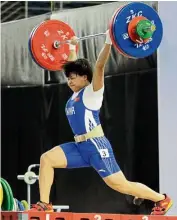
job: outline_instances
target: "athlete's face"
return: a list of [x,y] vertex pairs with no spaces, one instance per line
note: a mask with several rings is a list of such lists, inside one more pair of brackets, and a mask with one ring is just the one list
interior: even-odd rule
[[86,77],[86,75],[82,76],[78,75],[75,73],[71,73],[67,79],[68,79],[68,85],[73,92],[76,92],[80,90],[86,86],[87,85],[88,85],[87,75]]

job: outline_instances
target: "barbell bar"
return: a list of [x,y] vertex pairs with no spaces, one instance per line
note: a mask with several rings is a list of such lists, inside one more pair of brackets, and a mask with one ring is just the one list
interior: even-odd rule
[[[107,34],[105,33],[97,33],[99,34],[94,34],[81,37],[78,37],[77,40],[78,42],[84,40],[97,37],[101,36],[105,36]],[[67,40],[65,41],[54,41],[54,47],[55,49],[59,48],[60,45],[63,44],[71,43],[71,40]]]
[[[153,54],[159,46],[161,42],[163,34],[163,29],[161,20],[157,13],[153,8],[148,5],[144,3],[136,2],[132,2],[121,7],[117,9],[113,15],[109,24],[109,29],[112,42],[114,47],[123,55],[127,57],[136,59],[140,58],[144,58]],[[68,58],[70,53],[69,48],[70,39],[74,36],[76,36],[74,30],[67,24],[62,21],[58,20],[48,20],[43,22],[34,28],[31,33],[29,40],[29,50],[34,61],[41,67],[48,70],[53,71],[57,71],[62,69],[62,65],[66,62]],[[107,33],[98,33],[76,38],[79,41],[86,40],[92,38],[103,36]],[[76,51],[78,52],[78,47],[76,47]]]

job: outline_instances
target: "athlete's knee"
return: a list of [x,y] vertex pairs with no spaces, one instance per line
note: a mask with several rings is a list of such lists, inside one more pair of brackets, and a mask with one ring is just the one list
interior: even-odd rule
[[109,184],[107,184],[109,187],[113,189],[122,193],[129,193],[130,191],[130,186],[129,181],[122,182],[116,181],[113,182]]
[[129,181],[123,176],[118,174],[119,175],[115,175],[108,177],[104,180],[107,185],[111,188],[122,193],[128,194],[131,190],[131,185]]
[[42,154],[40,158],[40,166],[43,166],[47,164],[50,164],[50,161],[48,156],[48,152],[46,152]]
[[57,146],[41,155],[40,160],[40,166],[51,166],[53,168],[65,168],[67,163],[67,161],[64,153],[62,149],[58,146]]

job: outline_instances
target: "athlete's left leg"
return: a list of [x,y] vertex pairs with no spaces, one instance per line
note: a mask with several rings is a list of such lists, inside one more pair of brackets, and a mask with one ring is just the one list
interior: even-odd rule
[[121,193],[134,196],[139,198],[151,200],[151,201],[155,202],[155,206],[156,208],[154,209],[152,214],[157,214],[164,215],[172,205],[172,200],[166,195],[161,194],[156,192],[145,185],[140,183],[128,181],[121,170],[120,169],[111,150],[109,148],[109,156],[104,156],[102,152],[102,154],[95,154],[92,156],[90,161],[92,166],[94,167],[103,179],[106,184],[111,188]]
[[121,193],[131,195],[139,198],[151,200],[151,201],[155,202],[155,206],[151,214],[160,215],[164,215],[169,209],[172,205],[173,203],[171,199],[166,195],[158,193],[153,190],[147,186],[141,183],[128,181],[125,177],[121,170],[120,171],[103,178],[104,182],[110,187],[115,190],[121,192]]
[[140,183],[128,181],[125,177],[121,170],[104,178],[103,179],[107,185],[113,189],[122,193],[138,197],[139,198],[147,199],[152,201],[157,202],[161,200],[165,199],[165,196],[162,194],[156,192],[145,185]]

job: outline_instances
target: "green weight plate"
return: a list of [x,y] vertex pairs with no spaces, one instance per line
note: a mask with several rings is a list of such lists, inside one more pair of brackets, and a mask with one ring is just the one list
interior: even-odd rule
[[15,197],[14,200],[13,198],[14,202],[13,211],[18,211],[18,208]]
[[9,210],[12,211],[13,210],[14,202],[13,197],[13,193],[10,186],[6,180],[2,178],[1,178],[4,183],[5,183],[9,193]]
[[136,27],[136,32],[140,38],[145,39],[151,38],[153,35],[154,30],[155,32],[155,26],[150,22],[152,21],[146,20],[143,20],[139,21]]
[[0,180],[3,190],[3,199],[2,206],[2,210],[6,211],[10,211],[10,198],[9,191],[5,183],[1,177]]
[[18,204],[18,200],[16,199],[15,198],[16,206],[16,210],[19,211],[20,211],[19,208]]

